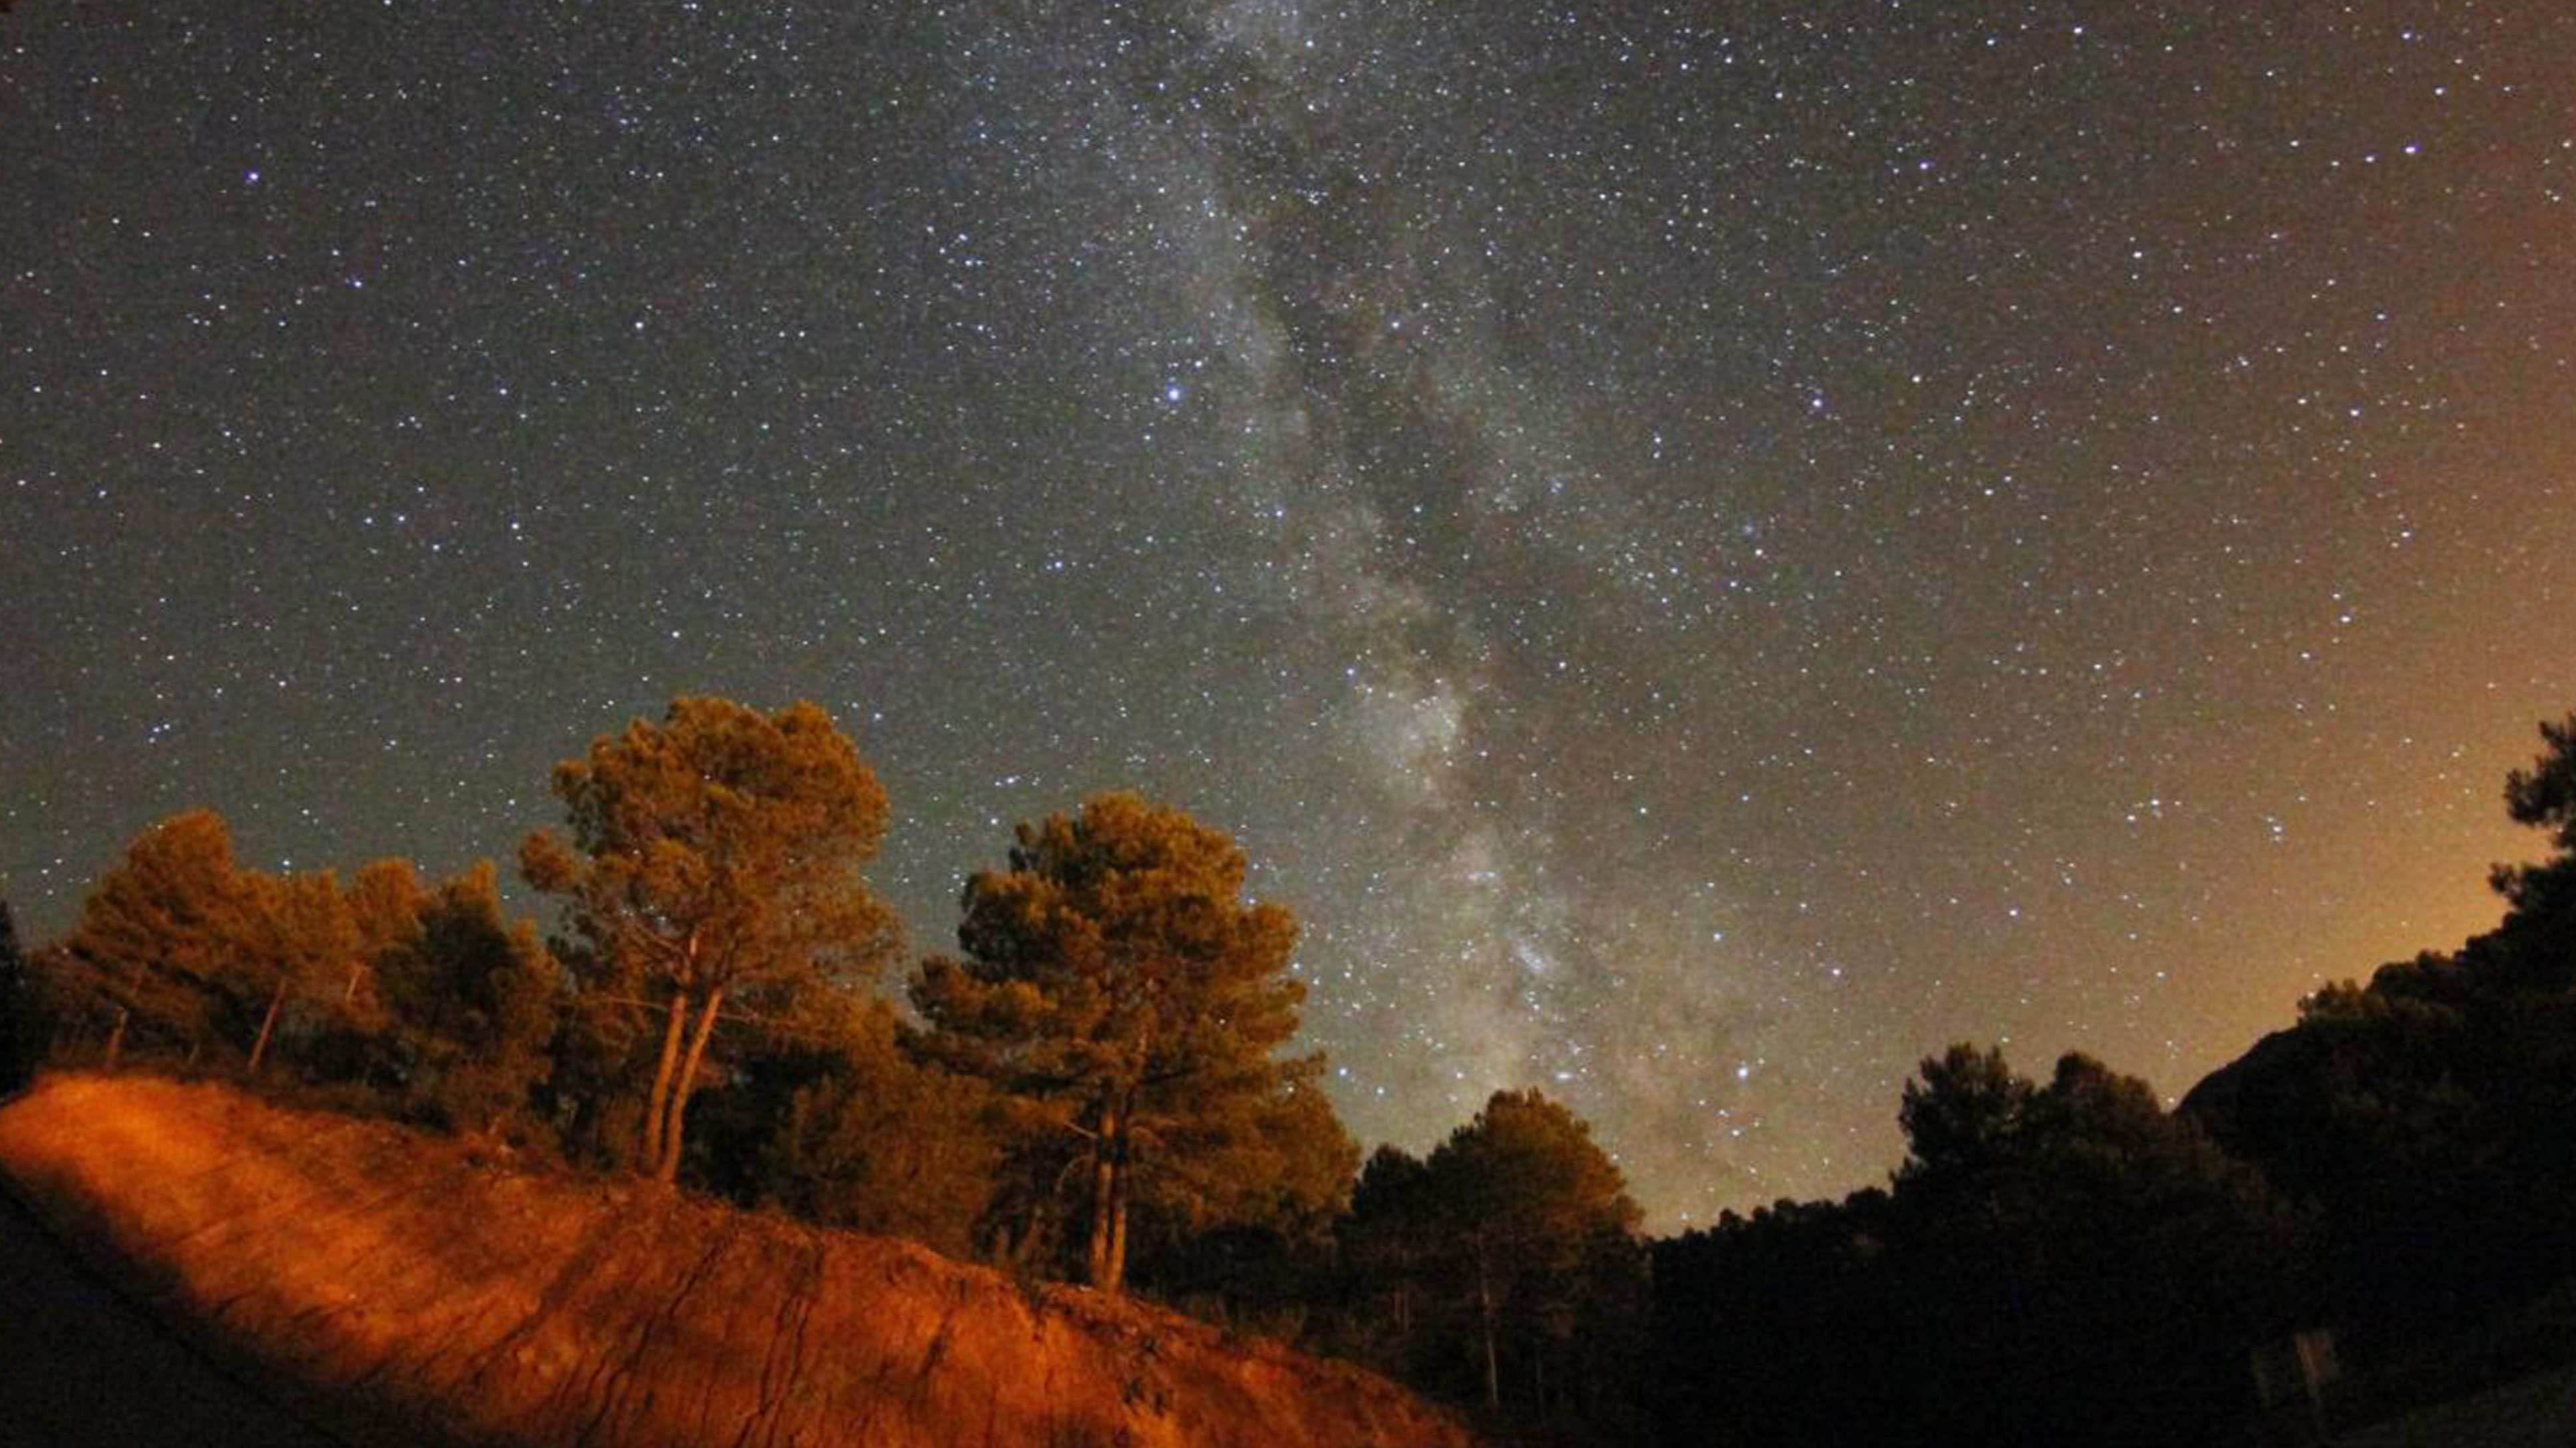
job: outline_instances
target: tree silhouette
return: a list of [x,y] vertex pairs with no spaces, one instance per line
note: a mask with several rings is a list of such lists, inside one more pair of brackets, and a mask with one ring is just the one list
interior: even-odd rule
[[1127,792],[1091,797],[1077,814],[1019,826],[1007,870],[978,872],[965,887],[959,939],[964,959],[932,958],[916,972],[911,991],[942,1053],[1002,1086],[1038,1134],[1017,1153],[1021,1165],[1050,1173],[1028,1206],[1060,1196],[1055,1184],[1075,1180],[1087,1229],[1084,1275],[1097,1288],[1114,1294],[1125,1283],[1131,1215],[1145,1192],[1224,1216],[1262,1186],[1243,1177],[1305,1097],[1322,1058],[1282,1062],[1272,1055],[1296,1030],[1303,987],[1287,974],[1296,925],[1283,907],[1242,901],[1246,859],[1227,835]]
[[1432,1196],[1428,1168],[1422,1159],[1390,1143],[1378,1145],[1359,1172],[1348,1211],[1335,1232],[1345,1273],[1341,1304],[1348,1321],[1350,1354],[1391,1375],[1428,1386],[1438,1382],[1447,1364],[1430,1361],[1438,1351],[1424,1327],[1445,1287],[1439,1270],[1454,1240]]
[[2539,864],[2494,867],[2489,881],[2511,908],[2495,936],[2482,949],[2478,968],[2506,988],[2537,994],[2576,988],[2576,712],[2562,721],[2539,724],[2544,747],[2530,768],[2513,770],[2506,779],[2505,800],[2510,818],[2545,834],[2555,855]]
[[2521,1300],[2576,1272],[2576,1226],[2565,1205],[2576,1193],[2576,1155],[2567,1151],[2567,1122],[2576,1112],[2576,715],[2539,724],[2543,750],[2529,767],[2508,773],[2502,797],[2511,819],[2545,833],[2551,854],[2537,863],[2494,867],[2489,878],[2508,906],[2498,926],[2452,950],[2383,965],[2366,983],[2332,983],[2302,1002],[2296,1026],[2272,1035],[2195,1086],[2182,1108],[2289,1194],[2319,1204],[2326,1257],[2325,1309],[2352,1326],[2345,1344],[2360,1360]]
[[2545,746],[2531,768],[2510,771],[2505,791],[2509,814],[2518,823],[2550,831],[2551,845],[2563,854],[2576,854],[2576,711],[2560,722],[2542,721],[2538,727]]
[[1413,1248],[1436,1261],[1449,1301],[1465,1307],[1480,1393],[1490,1408],[1503,1405],[1504,1359],[1512,1356],[1525,1368],[1534,1410],[1548,1406],[1550,1368],[1559,1391],[1598,1376],[1570,1359],[1575,1347],[1610,1345],[1642,1284],[1643,1260],[1634,1236],[1642,1215],[1625,1191],[1623,1176],[1571,1110],[1533,1090],[1496,1092],[1479,1114],[1432,1151],[1417,1179],[1400,1162],[1386,1161],[1370,1194],[1429,1235]]
[[2012,1152],[2025,1126],[2035,1089],[2009,1069],[1998,1046],[1980,1051],[1964,1042],[1920,1063],[1917,1077],[1905,1083],[1898,1118],[1910,1153],[1899,1172],[1900,1178],[1943,1172],[1970,1171],[1998,1163]]
[[1782,1203],[1658,1245],[1655,1260],[1655,1412],[1675,1440],[1748,1443],[2174,1443],[2219,1441],[2250,1409],[2246,1349],[2289,1326],[2301,1258],[2298,1224],[2252,1168],[2226,1157],[2192,1119],[2165,1111],[2148,1084],[2068,1053],[2043,1084],[2016,1075],[1997,1049],[1958,1045],[1922,1062],[1899,1110],[1910,1150],[1891,1191],[1863,1190],[1840,1202]]
[[[2174,1442],[2204,1439],[2242,1410],[2243,1352],[2281,1327],[2297,1255],[2294,1221],[2255,1171],[2226,1157],[2192,1120],[2166,1112],[2149,1085],[2077,1052],[2062,1056],[2045,1086],[2013,1077],[1996,1051],[1957,1046],[1922,1064],[1919,1085],[1909,1084],[1901,1119],[1912,1149],[1894,1192],[1895,1264],[1907,1286],[1893,1319],[1909,1322],[1922,1413],[1947,1419],[1966,1441],[2058,1441],[2089,1431],[2108,1441]],[[1943,1402],[1938,1385],[1977,1376],[1988,1388],[1972,1401]]]
[[681,698],[658,724],[642,721],[594,741],[586,757],[557,766],[553,783],[566,808],[572,839],[538,831],[521,848],[521,869],[532,887],[563,897],[586,992],[631,1028],[638,1008],[661,1017],[640,1130],[639,1161],[655,1178],[671,1182],[680,1166],[687,1109],[727,1000],[780,1001],[818,983],[872,980],[896,950],[894,919],[859,877],[882,837],[888,802],[875,776],[821,708],[801,702],[771,715],[719,698]]

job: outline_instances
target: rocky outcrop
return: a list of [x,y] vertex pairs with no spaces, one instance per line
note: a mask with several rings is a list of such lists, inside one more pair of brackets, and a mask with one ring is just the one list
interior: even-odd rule
[[0,1113],[0,1172],[43,1219],[160,1307],[211,1352],[238,1364],[316,1419],[362,1441],[622,1445],[1266,1445],[1465,1445],[1457,1422],[1375,1376],[1080,1289],[1024,1286],[907,1243],[827,1231],[707,1204],[656,1187],[511,1171],[454,1142],[378,1122],[279,1109],[218,1086],[133,1077],[53,1076]]

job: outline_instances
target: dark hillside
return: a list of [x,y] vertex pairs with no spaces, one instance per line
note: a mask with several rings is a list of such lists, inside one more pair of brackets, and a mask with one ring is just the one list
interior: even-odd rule
[[341,1441],[286,1412],[211,1363],[68,1251],[16,1200],[0,1193],[0,1296],[9,1306],[0,1316],[0,1441],[68,1447],[186,1443],[198,1448],[332,1448]]

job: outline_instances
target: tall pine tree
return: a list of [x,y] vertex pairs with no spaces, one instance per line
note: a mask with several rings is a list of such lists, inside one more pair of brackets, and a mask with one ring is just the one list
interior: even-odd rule
[[645,1170],[665,1183],[677,1177],[687,1111],[728,1000],[779,1008],[804,989],[871,982],[896,948],[895,919],[858,875],[882,840],[888,801],[876,777],[823,710],[807,702],[767,715],[727,699],[681,698],[658,724],[637,720],[624,733],[596,738],[586,757],[557,767],[553,787],[566,806],[572,839],[537,832],[522,846],[522,871],[532,886],[563,898],[588,996],[649,1038],[658,1033],[636,1153]]
[[[1247,863],[1229,836],[1129,792],[1093,796],[1077,814],[1020,826],[1007,870],[978,872],[964,889],[961,959],[933,958],[914,977],[913,999],[932,1025],[934,1047],[999,1084],[1036,1134],[1019,1158],[1048,1176],[1030,1210],[1048,1211],[1062,1183],[1087,1237],[1082,1269],[1093,1286],[1115,1294],[1126,1281],[1131,1216],[1146,1194],[1219,1214],[1299,1187],[1291,1167],[1313,1153],[1262,1149],[1313,1115],[1320,1056],[1281,1061],[1274,1054],[1296,1030],[1303,987],[1287,972],[1296,926],[1284,907],[1241,899]],[[1335,1192],[1352,1156],[1344,1150]]]

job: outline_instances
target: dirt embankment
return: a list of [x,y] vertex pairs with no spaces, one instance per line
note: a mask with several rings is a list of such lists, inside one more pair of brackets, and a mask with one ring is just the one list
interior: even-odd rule
[[234,1360],[311,1416],[361,1441],[632,1445],[1191,1445],[1467,1445],[1456,1421],[1363,1371],[1240,1340],[1168,1313],[1067,1288],[1029,1289],[906,1243],[817,1230],[685,1199],[663,1190],[498,1170],[459,1145],[380,1123],[276,1109],[214,1085],[60,1075],[0,1112],[0,1171],[48,1223],[153,1300],[218,1356]]

